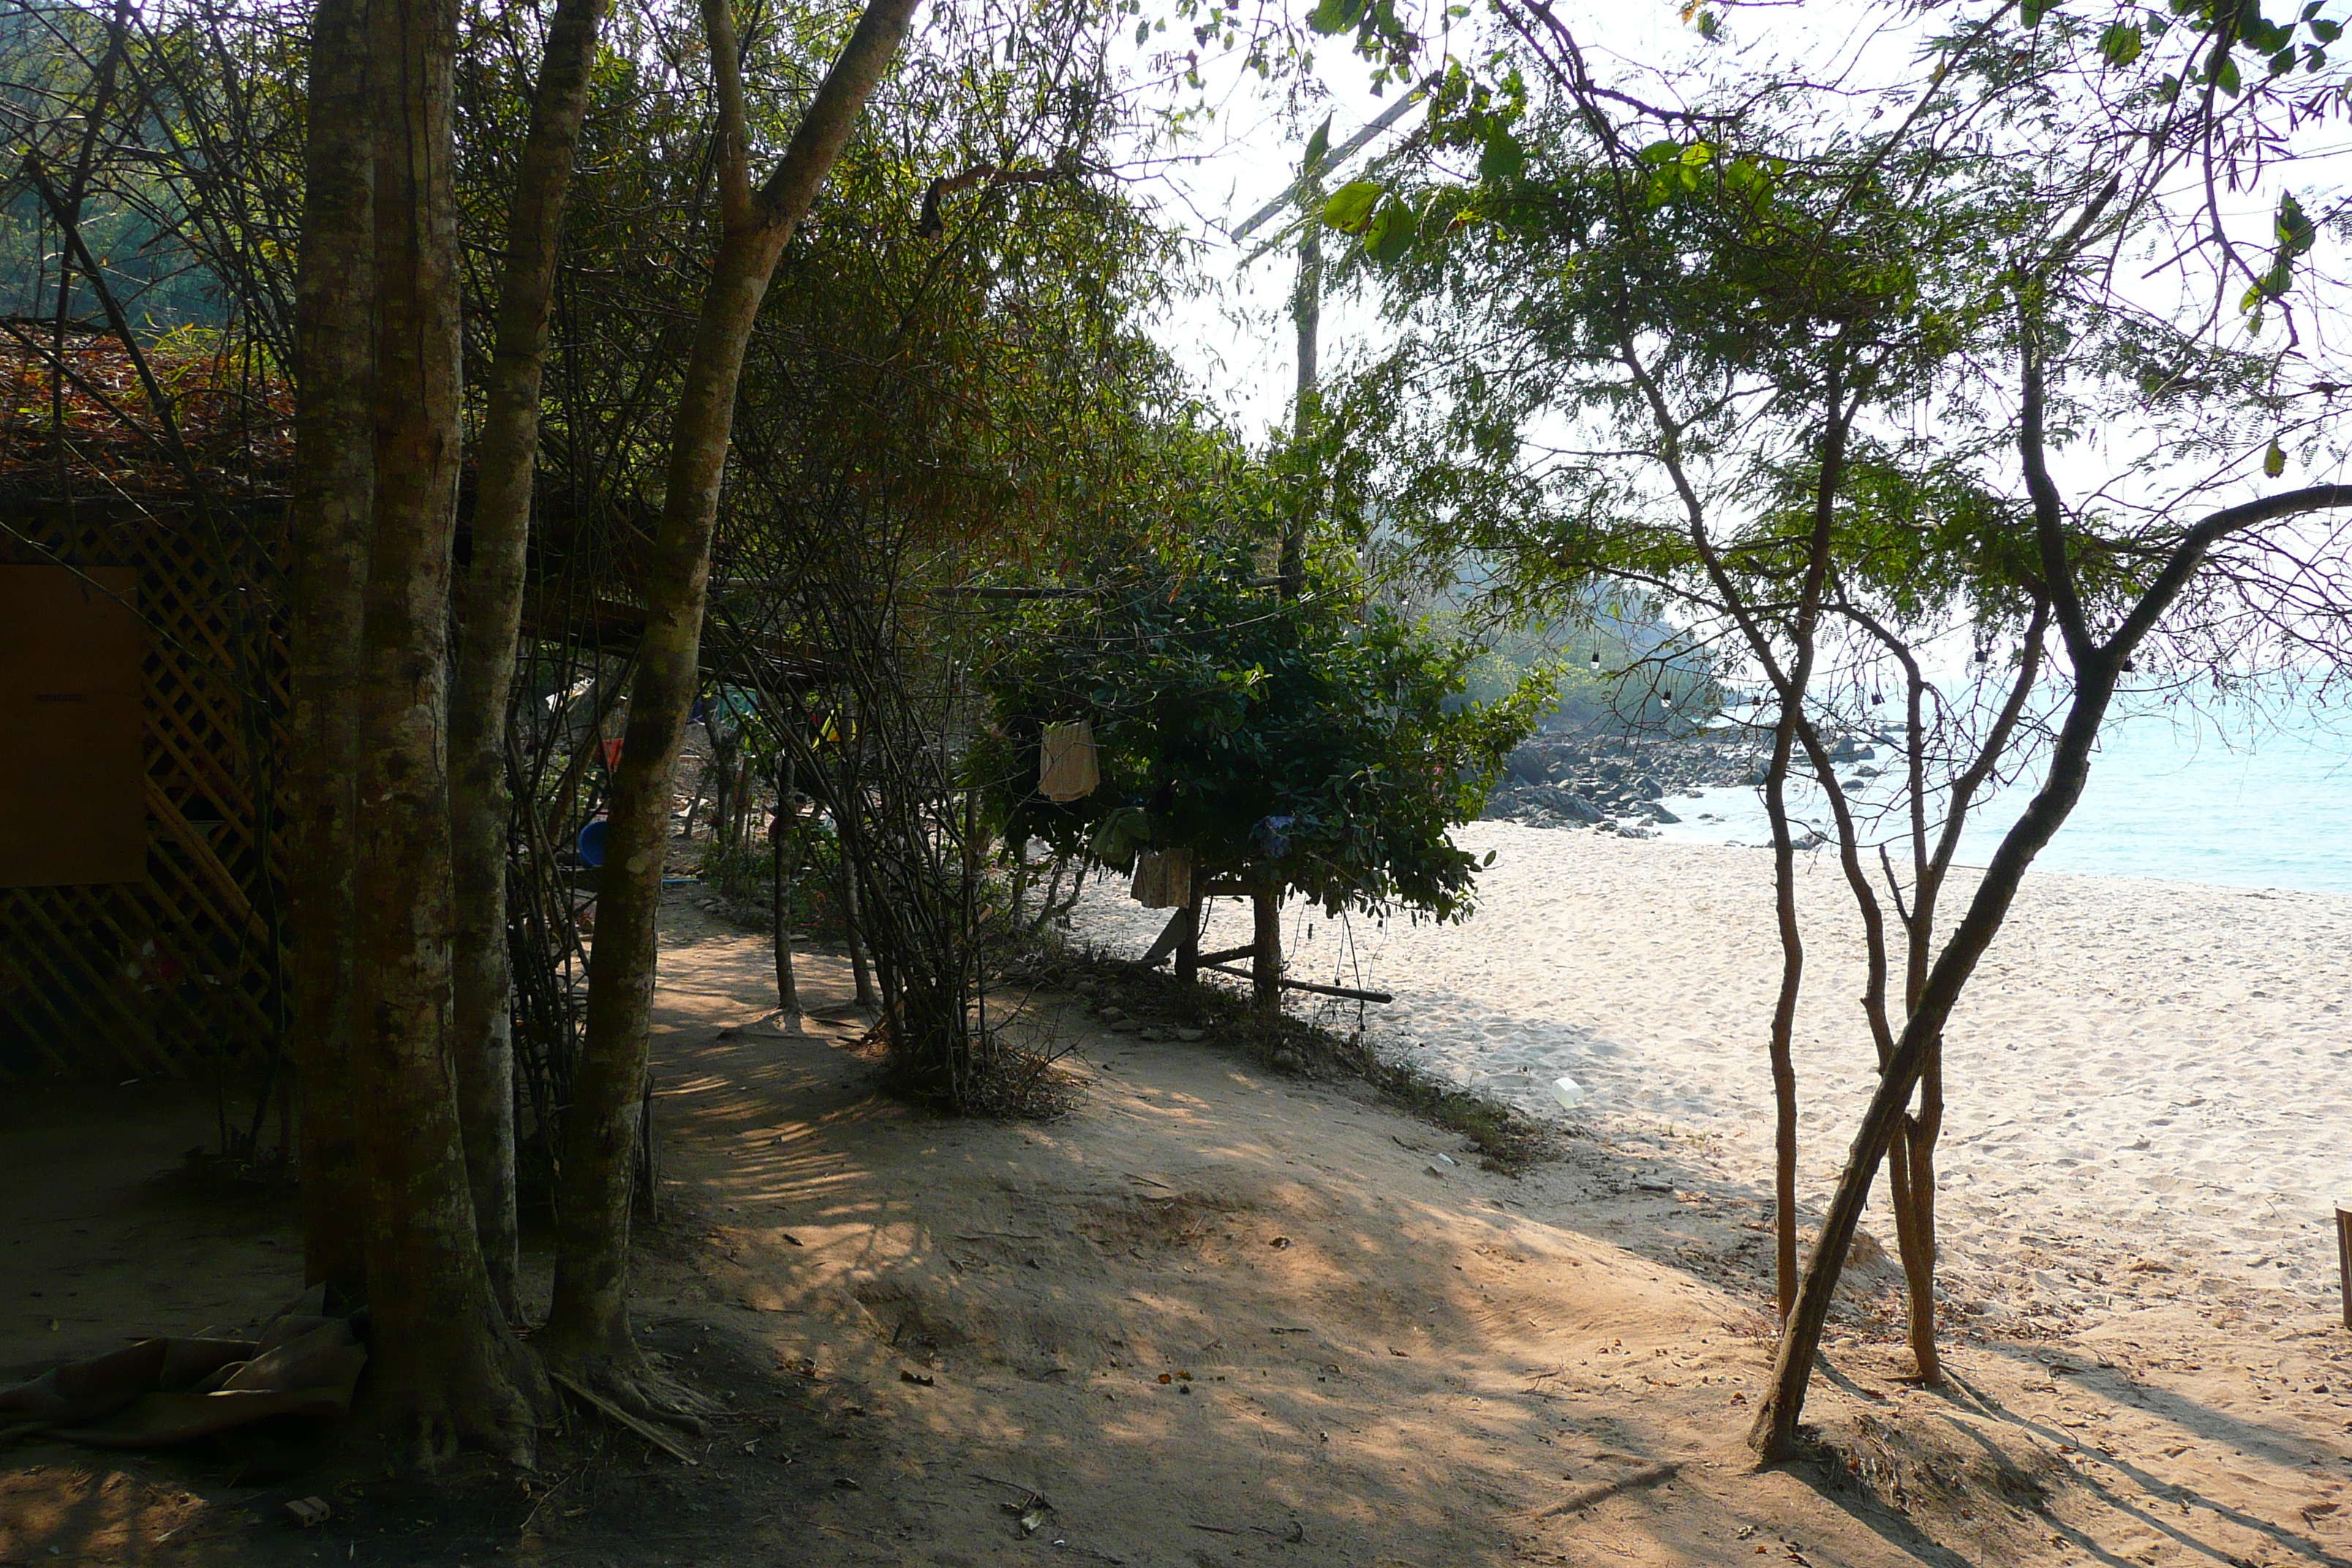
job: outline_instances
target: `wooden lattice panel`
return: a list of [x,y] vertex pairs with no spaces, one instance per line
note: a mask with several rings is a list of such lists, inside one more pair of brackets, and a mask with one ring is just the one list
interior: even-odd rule
[[[145,877],[140,881],[0,889],[0,1071],[174,1076],[265,1060],[283,1036],[282,932],[277,912],[283,853],[274,771],[288,700],[288,673],[277,626],[278,520],[275,507],[212,513],[123,506],[105,510],[48,507],[0,510],[0,561],[133,569],[145,639],[142,670]],[[3,824],[0,832],[37,830],[37,825]]]

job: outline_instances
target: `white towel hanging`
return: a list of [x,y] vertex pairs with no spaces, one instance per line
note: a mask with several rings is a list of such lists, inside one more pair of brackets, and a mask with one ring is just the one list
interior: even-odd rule
[[1081,721],[1045,726],[1041,751],[1040,793],[1051,801],[1065,802],[1080,799],[1093,793],[1099,782],[1097,749],[1089,722]]

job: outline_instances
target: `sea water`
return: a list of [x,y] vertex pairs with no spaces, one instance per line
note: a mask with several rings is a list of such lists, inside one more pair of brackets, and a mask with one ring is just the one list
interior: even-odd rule
[[[2111,721],[2091,765],[2086,789],[2071,816],[2035,861],[2036,869],[2189,882],[2352,894],[2352,707],[2282,701],[2216,713],[2191,713],[2143,701]],[[1660,837],[1688,842],[1769,844],[1769,831],[1757,790],[1733,786],[1664,802],[1683,821],[1657,827]],[[1905,818],[1893,814],[1902,759],[1883,744],[1870,761],[1840,766],[1842,778],[1865,768],[1885,770],[1854,792],[1864,808],[1865,842],[1886,838],[1902,865]],[[1992,792],[1968,822],[1956,859],[1962,865],[1981,866],[2039,786],[2038,775]],[[1796,819],[1828,833],[1832,826],[1821,792],[1792,781],[1791,802]]]

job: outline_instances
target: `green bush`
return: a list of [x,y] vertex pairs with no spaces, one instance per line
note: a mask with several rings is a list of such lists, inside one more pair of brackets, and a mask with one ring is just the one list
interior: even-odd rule
[[[1209,539],[1181,552],[1136,552],[1118,584],[1095,596],[1044,599],[1007,616],[996,655],[980,672],[993,720],[971,753],[974,780],[990,791],[1007,832],[1125,868],[1142,848],[1190,848],[1196,879],[1226,879],[1307,896],[1329,911],[1411,910],[1447,920],[1467,913],[1475,864],[1447,830],[1476,816],[1501,760],[1528,731],[1549,696],[1545,677],[1524,679],[1498,701],[1463,700],[1476,647],[1428,635],[1387,607],[1365,604],[1336,573],[1310,571],[1303,594],[1286,600],[1268,584],[1246,542]],[[1089,798],[1059,805],[1036,794],[1042,733],[1047,723],[1088,721],[1097,742],[1102,784]]]

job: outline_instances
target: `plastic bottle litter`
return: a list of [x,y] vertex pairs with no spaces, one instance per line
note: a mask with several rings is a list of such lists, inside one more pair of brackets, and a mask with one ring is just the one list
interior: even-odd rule
[[1575,1110],[1588,1102],[1591,1097],[1589,1091],[1572,1078],[1564,1076],[1555,1080],[1552,1086],[1552,1093],[1565,1110]]

